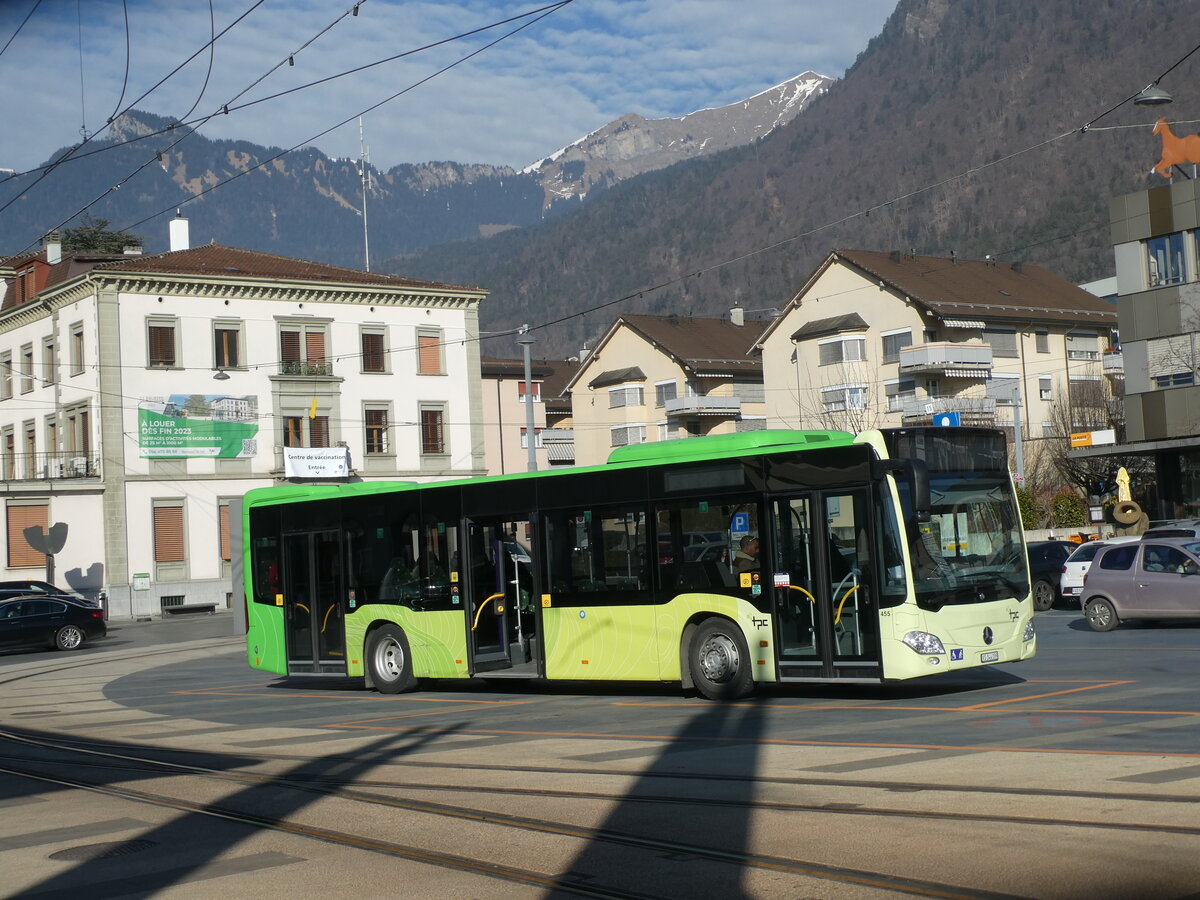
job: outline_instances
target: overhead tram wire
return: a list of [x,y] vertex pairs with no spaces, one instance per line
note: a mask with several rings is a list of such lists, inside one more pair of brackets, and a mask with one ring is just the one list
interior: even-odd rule
[[[265,0],[255,0],[251,7],[244,12],[212,40],[196,51],[120,112],[114,119],[128,112],[186,66],[213,43],[222,37],[265,2]],[[59,166],[92,140],[100,132],[98,131],[90,135],[85,135],[81,142],[68,150],[57,160],[43,168],[37,179],[31,184],[16,194],[0,207],[0,214],[5,211],[24,195],[47,177]]]
[[128,85],[131,57],[131,46],[128,10],[128,0],[122,0],[125,33],[126,55],[123,83],[119,98],[107,120],[109,124],[113,122],[124,98]]
[[530,27],[575,0],[562,0],[546,8],[544,12],[527,22],[413,83],[378,102],[361,110],[316,134],[253,165],[225,179],[207,187],[190,197],[185,198],[128,225],[124,229],[135,228],[172,210],[195,201],[211,192],[269,164],[298,149],[379,108],[488,50],[505,40]]
[[305,49],[345,17],[367,1],[359,0],[332,23],[300,47],[286,56],[274,67],[212,114],[199,117],[194,120],[182,120],[157,130],[151,131],[83,153],[78,153],[58,163],[48,163],[0,178],[0,183],[34,173],[59,164],[79,161],[95,155],[165,134],[182,127],[199,127],[218,114],[231,114],[261,103],[324,84],[340,78],[458,41],[524,18],[548,11],[554,11],[574,0],[563,0],[501,20],[391,56],[239,105],[235,102]]
[[0,50],[0,58],[4,53],[10,46],[39,7],[41,4],[42,0],[36,0],[22,21]]
[[[574,0],[560,0],[560,2],[477,29],[407,52],[401,56],[409,55],[456,40],[476,34],[519,19],[535,16],[532,20],[438,71],[352,117],[312,137],[301,143],[255,165],[225,180],[210,186],[194,196],[175,203],[163,210],[153,214],[127,227],[132,228],[192,201],[223,185],[255,170],[344,125],[356,117],[376,109],[406,92],[413,89],[504,40],[572,2]],[[330,24],[301,47],[282,59],[271,69],[236,95],[230,102],[198,121],[197,129],[216,116],[226,113],[233,102],[247,93],[271,74],[286,64],[289,60],[331,29],[346,16],[353,15],[365,0],[359,0]],[[104,191],[54,227],[61,228],[113,191],[118,189],[142,171],[171,151],[190,135],[193,131],[188,131],[165,149],[157,152],[134,171]],[[36,238],[24,248],[22,252],[29,250],[36,244]],[[238,109],[254,104],[246,104]],[[169,128],[156,133],[161,134]]]

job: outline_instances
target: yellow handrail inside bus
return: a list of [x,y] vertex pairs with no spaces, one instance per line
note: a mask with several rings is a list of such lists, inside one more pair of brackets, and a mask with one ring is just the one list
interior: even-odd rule
[[308,607],[304,603],[296,603],[296,608],[303,609],[305,613],[309,613],[310,611]]
[[324,617],[321,628],[321,634],[325,631],[328,619],[330,615],[334,610],[336,606],[331,605],[328,609]]
[[491,595],[482,602],[479,607],[471,630],[474,631],[477,627],[479,618],[487,604],[498,598],[502,598],[506,595],[502,592]]
[[797,585],[792,585],[788,584],[789,589],[803,593],[807,596],[811,603],[815,605],[815,598],[809,591],[804,588]]
[[851,595],[861,587],[861,585],[855,585],[844,594],[838,606],[835,617],[835,625],[839,622],[845,602]]

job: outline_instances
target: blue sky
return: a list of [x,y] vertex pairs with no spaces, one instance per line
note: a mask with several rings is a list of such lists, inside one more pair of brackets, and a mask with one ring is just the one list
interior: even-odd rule
[[[371,113],[364,120],[372,164],[385,169],[398,163],[447,160],[524,166],[627,112],[662,118],[742,99],[809,69],[839,78],[896,6],[893,0],[576,0],[542,21]],[[21,170],[39,164],[56,148],[79,142],[81,128],[98,132],[115,109],[131,103],[210,39],[209,0],[128,0],[131,52],[128,83],[121,98],[126,65],[126,34],[121,0],[43,0],[0,59],[6,122],[20,125],[0,131],[0,167]],[[363,0],[358,17],[346,17],[242,99],[242,103],[544,6],[547,0],[520,3],[507,0]],[[193,117],[214,112],[350,8],[353,0],[267,0],[217,42],[211,75],[207,50],[140,103],[141,109],[182,118],[200,97]],[[288,148],[427,76],[519,24],[514,24],[215,119],[201,130],[206,136],[239,138]],[[312,142],[329,155],[358,155],[358,126],[352,123]],[[36,0],[0,1],[0,47],[9,40]],[[253,5],[254,0],[211,0],[218,33]]]

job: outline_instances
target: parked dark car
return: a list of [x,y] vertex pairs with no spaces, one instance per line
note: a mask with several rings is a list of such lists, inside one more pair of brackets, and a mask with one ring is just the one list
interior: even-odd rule
[[94,604],[66,597],[25,595],[17,598],[0,600],[0,648],[43,645],[62,650],[77,650],[84,642],[105,636],[107,632],[102,609]]
[[23,595],[38,595],[61,596],[78,600],[84,599],[71,590],[57,587],[45,581],[33,580],[13,580],[9,581],[0,581],[0,600]]
[[1150,538],[1138,542],[1113,545],[1102,550],[1087,571],[1081,597],[1081,609],[1090,626],[1097,631],[1112,631],[1123,621],[1146,619],[1200,618],[1200,541],[1194,538]]
[[1027,546],[1032,584],[1032,593],[1035,610],[1040,611],[1050,610],[1059,596],[1059,586],[1064,564],[1077,545],[1067,541],[1050,540],[1029,542]]

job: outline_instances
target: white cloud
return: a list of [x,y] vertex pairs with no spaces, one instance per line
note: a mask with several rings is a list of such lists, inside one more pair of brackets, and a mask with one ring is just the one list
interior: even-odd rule
[[[522,166],[630,111],[651,117],[674,116],[744,98],[808,69],[839,77],[890,13],[895,0],[858,0],[841,4],[808,0],[577,0],[539,23],[368,115],[366,128],[373,163],[384,168],[400,163],[443,159]],[[81,122],[92,132],[101,128],[120,97],[125,65],[124,18],[119,0],[94,0],[82,5],[83,83],[81,108],[79,25],[74,0],[45,0],[0,60],[9,124],[0,135],[0,167],[24,169],[40,163],[55,149],[78,141]],[[248,95],[260,97],[536,8],[540,3],[505,0],[365,0],[358,17],[348,17]],[[518,25],[514,24],[213,120],[201,133],[290,147],[415,82]],[[293,0],[286,4],[266,2],[218,42],[213,73],[195,115],[211,113],[331,22],[352,1]],[[208,2],[128,0],[132,49],[131,72],[123,103],[130,103],[209,39]],[[138,106],[163,115],[182,116],[197,99],[208,65],[207,51]],[[358,129],[354,122],[312,143],[331,155],[358,155]],[[0,46],[13,32],[29,8],[24,4],[0,3]],[[218,31],[250,7],[252,0],[214,0]]]

